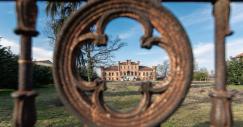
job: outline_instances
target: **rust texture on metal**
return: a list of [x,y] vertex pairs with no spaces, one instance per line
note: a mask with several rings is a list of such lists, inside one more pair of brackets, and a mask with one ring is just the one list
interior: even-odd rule
[[[193,67],[193,62],[192,51],[189,40],[184,30],[176,18],[169,11],[159,4],[158,0],[151,1],[147,0],[110,0],[102,1],[97,0],[89,2],[72,16],[69,21],[65,24],[60,33],[55,48],[53,73],[54,71],[55,84],[65,105],[75,114],[81,119],[89,125],[100,126],[120,127],[135,126],[156,126],[158,125],[169,117],[183,101],[190,86]],[[102,79],[98,79],[93,82],[86,82],[76,75],[75,68],[76,52],[83,43],[92,42],[99,46],[106,46],[108,37],[105,32],[107,24],[112,20],[120,17],[127,17],[135,20],[143,26],[144,30],[144,34],[141,38],[141,42],[140,44],[142,48],[150,49],[153,46],[157,46],[166,50],[169,56],[171,67],[170,73],[166,82],[161,82],[155,85],[148,82],[141,83],[141,91],[142,97],[137,108],[128,113],[120,112],[111,109],[108,105],[104,103],[103,97],[103,93],[106,89],[106,82]],[[155,29],[160,33],[160,37],[153,37],[153,29]],[[96,24],[96,32],[89,32],[88,29]],[[89,96],[85,92],[89,91],[93,95]],[[156,98],[154,100],[150,99],[156,94]]]
[[[56,85],[62,99],[68,108],[88,125],[95,126],[110,126],[114,127],[135,126],[157,126],[169,117],[183,101],[190,86],[193,68],[192,51],[188,38],[184,30],[176,18],[166,9],[160,5],[161,0],[89,0],[87,4],[74,14],[64,26],[59,34],[55,49],[54,60],[54,68],[53,68]],[[117,17],[127,17],[137,21],[144,27],[144,34],[141,38],[141,47],[149,49],[153,46],[158,46],[166,50],[170,59],[170,73],[166,81],[155,84],[148,82],[143,82],[140,84],[142,97],[137,108],[128,113],[114,111],[109,106],[104,103],[103,93],[106,89],[106,82],[102,79],[97,79],[92,82],[86,82],[76,75],[75,68],[75,53],[79,46],[87,42],[92,42],[99,46],[106,46],[108,38],[105,32],[106,27],[109,22]],[[13,120],[15,127],[33,127],[36,121],[35,98],[38,94],[32,88],[32,66],[31,49],[32,37],[38,35],[36,28],[36,23],[37,9],[36,0],[16,0],[16,4],[18,24],[15,33],[21,36],[21,47],[19,61],[19,86],[18,90],[12,94],[15,101]],[[163,0],[163,2],[212,2],[214,7],[213,12],[215,19],[215,56],[216,84],[214,90],[209,94],[212,99],[211,122],[211,127],[229,127],[233,126],[231,106],[231,99],[234,94],[226,90],[226,78],[225,43],[225,37],[232,33],[229,26],[230,4],[230,0]],[[153,29],[155,29],[160,33],[159,37],[153,37]],[[96,32],[87,32],[90,27],[96,25]],[[237,2],[243,0],[233,0],[232,1]],[[90,97],[86,92],[92,93]],[[151,98],[156,94],[156,99]]]
[[17,20],[18,25],[16,31],[15,29],[15,33],[21,36],[20,44],[19,67],[19,78],[18,91],[12,93],[12,97],[16,100],[15,101],[13,116],[13,125],[16,127],[33,127],[36,121],[36,120],[35,97],[38,96],[36,92],[32,90],[32,64],[31,47],[32,49],[31,40],[32,36],[36,36],[39,34],[38,33],[35,29],[36,24],[37,8],[36,1],[34,0],[17,0],[16,3]]
[[211,126],[214,127],[231,127],[233,119],[231,107],[231,101],[233,94],[232,92],[227,91],[226,86],[226,79],[227,81],[226,72],[225,49],[225,40],[226,36],[231,35],[232,33],[230,29],[229,23],[230,7],[230,0],[216,0],[214,3],[213,14],[215,18],[215,64],[216,78],[214,91],[209,94],[212,99],[211,118]]
[[[200,2],[198,3],[205,2],[212,2],[217,0],[158,0],[156,1],[165,2],[179,2],[183,3],[194,2]],[[94,0],[35,0],[38,1],[43,2],[44,1],[48,1],[53,2],[51,1],[66,2],[76,2],[85,1],[83,2],[92,1],[96,1]],[[230,0],[233,2],[243,2],[243,0]],[[8,1],[9,3],[10,0],[0,0],[3,1]],[[12,0],[13,2],[14,0]],[[18,1],[16,0],[14,1]],[[154,0],[150,0],[152,1]]]

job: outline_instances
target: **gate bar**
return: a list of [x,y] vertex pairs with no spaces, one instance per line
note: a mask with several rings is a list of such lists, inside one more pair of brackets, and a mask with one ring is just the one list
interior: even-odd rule
[[[160,2],[212,2],[217,0],[160,0]],[[90,1],[88,0],[36,0],[39,1],[55,1],[66,2],[70,2],[85,1]],[[231,2],[243,2],[243,0],[231,0]]]
[[226,90],[226,79],[227,81],[226,72],[226,67],[227,69],[225,58],[225,40],[226,36],[228,36],[232,34],[232,33],[229,26],[230,4],[230,0],[216,0],[214,4],[213,12],[215,20],[215,67],[216,75],[215,86],[214,90],[208,95],[212,98],[211,119],[211,127],[229,127],[233,126],[233,119],[231,105],[231,98],[232,98],[234,94]]
[[17,23],[17,28],[15,31],[16,34],[20,35],[21,40],[20,41],[20,53],[18,62],[19,66],[19,77],[18,91],[12,93],[12,97],[15,99],[13,115],[13,126],[16,127],[33,127],[36,122],[36,115],[35,98],[38,94],[36,92],[32,90],[33,85],[32,84],[32,51],[31,53],[32,47],[32,37],[38,35],[38,33],[35,29],[36,25],[37,5],[35,0],[16,0]]

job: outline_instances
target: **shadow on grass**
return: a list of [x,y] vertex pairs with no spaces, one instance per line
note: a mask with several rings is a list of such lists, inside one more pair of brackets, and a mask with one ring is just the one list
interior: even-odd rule
[[34,88],[32,89],[36,89],[47,88],[54,87],[54,84],[45,84],[47,85],[34,84]]
[[[193,126],[194,127],[209,127],[210,126],[210,122],[206,121],[208,122],[199,123]],[[243,127],[243,121],[234,121],[233,127]]]
[[124,91],[122,92],[105,92],[104,95],[107,96],[123,96],[136,95],[141,95],[141,93],[137,91]]
[[206,121],[208,122],[198,123],[192,127],[209,127],[210,126],[210,122]]
[[209,87],[213,87],[213,84],[193,84],[192,83],[191,88],[200,88]]
[[15,91],[14,89],[0,89],[0,96],[9,96],[7,95],[11,96],[11,93]]

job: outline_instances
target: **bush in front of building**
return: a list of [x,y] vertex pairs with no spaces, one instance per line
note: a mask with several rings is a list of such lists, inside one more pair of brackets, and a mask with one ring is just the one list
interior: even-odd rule
[[38,87],[44,85],[53,84],[53,82],[52,69],[49,67],[37,65],[33,65],[33,83],[35,87]]
[[18,56],[13,54],[8,47],[4,47],[0,45],[0,88],[17,88],[18,77],[18,66],[17,59],[18,61]]
[[196,81],[207,81],[209,76],[209,74],[206,68],[202,68],[193,72],[193,80]]
[[[18,56],[14,54],[10,51],[10,48],[4,47],[0,45],[0,88],[12,88],[16,89],[18,85]],[[33,82],[34,86],[44,85],[53,83],[53,80],[51,68],[37,65],[33,65]]]
[[243,60],[242,58],[240,59],[231,58],[231,59],[227,61],[227,82],[228,84],[243,85]]

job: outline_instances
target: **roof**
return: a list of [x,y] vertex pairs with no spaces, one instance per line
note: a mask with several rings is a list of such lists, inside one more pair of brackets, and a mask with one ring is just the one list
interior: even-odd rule
[[149,67],[145,66],[139,66],[139,71],[153,71],[153,69]]
[[[127,62],[121,62],[120,65],[127,65]],[[133,62],[131,62],[131,65],[137,65],[139,63]]]
[[237,55],[233,58],[239,58],[243,57],[243,53],[241,53]]
[[105,71],[118,71],[118,66],[112,66],[104,68]]
[[45,66],[52,67],[52,63],[53,64],[50,60],[44,60],[40,61],[33,61],[33,63],[37,64],[35,65]]
[[[112,66],[104,68],[104,71],[118,71],[118,66]],[[145,66],[139,66],[139,71],[153,71],[153,69],[149,67]]]

